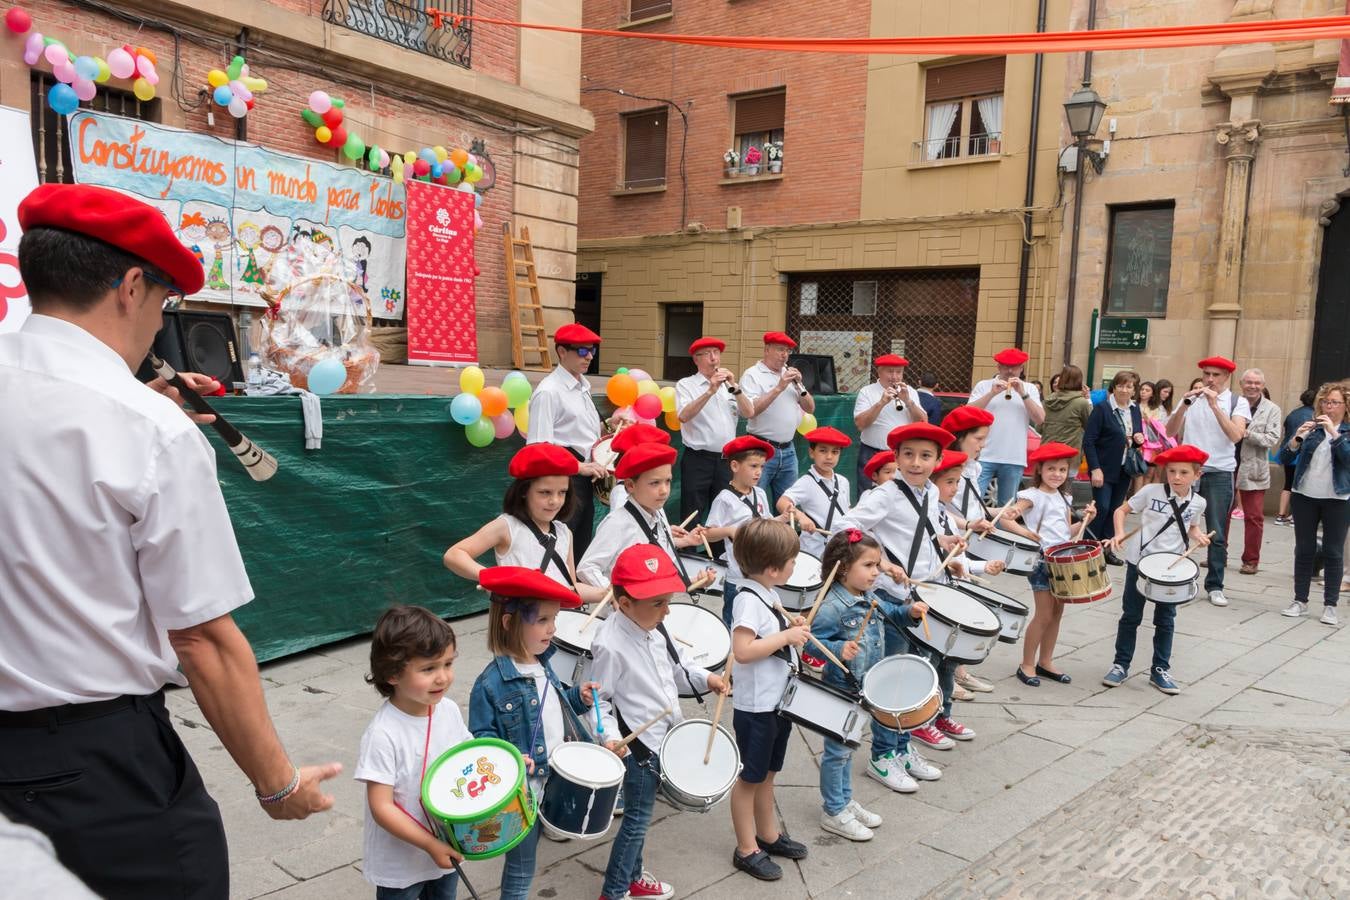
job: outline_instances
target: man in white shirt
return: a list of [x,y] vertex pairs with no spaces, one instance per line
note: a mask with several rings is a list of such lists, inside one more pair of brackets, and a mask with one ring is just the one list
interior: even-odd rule
[[783,332],[769,332],[764,335],[764,354],[762,360],[746,370],[742,376],[740,386],[753,406],[747,429],[748,433],[770,443],[776,450],[774,457],[766,463],[760,482],[775,503],[795,482],[799,474],[794,442],[794,436],[804,414],[815,410],[815,400],[802,384],[802,375],[797,369],[786,365],[791,352],[798,344]]
[[1234,475],[1237,465],[1236,446],[1245,436],[1251,413],[1246,398],[1232,395],[1228,386],[1237,364],[1221,355],[1200,360],[1202,386],[1188,393],[1167,421],[1167,435],[1180,438],[1209,455],[1199,482],[1199,493],[1205,502],[1206,530],[1215,533],[1208,547],[1205,587],[1213,606],[1228,606],[1228,600],[1223,592],[1226,561],[1226,530],[1232,507],[1234,490]]
[[739,417],[749,418],[753,412],[752,402],[734,381],[734,374],[719,365],[726,343],[717,338],[704,336],[694,341],[688,348],[697,368],[697,373],[678,381],[676,385],[676,412],[681,424],[681,435],[684,449],[680,461],[680,521],[695,512],[705,515],[713,499],[730,481],[730,470],[722,455],[722,448],[735,437]]
[[853,412],[854,422],[860,433],[860,445],[856,468],[855,484],[860,493],[868,482],[864,470],[866,463],[875,455],[886,450],[886,437],[894,428],[913,422],[928,421],[921,398],[914,388],[904,383],[904,372],[909,363],[906,358],[893,354],[887,354],[874,359],[877,372],[877,380],[858,391]]
[[998,367],[996,377],[980,381],[971,392],[969,405],[987,410],[995,416],[986,445],[980,456],[981,470],[979,489],[983,497],[992,481],[997,481],[997,505],[1003,506],[1017,493],[1027,461],[1027,430],[1030,425],[1040,425],[1045,416],[1039,392],[1032,383],[1022,380],[1023,369],[1030,356],[1018,348],[1006,348],[992,357]]
[[333,805],[319,784],[341,770],[337,764],[299,769],[291,764],[271,725],[253,652],[229,613],[253,598],[217,480],[214,450],[171,400],[134,379],[160,327],[165,298],[201,289],[205,273],[156,209],[118,192],[89,186],[46,184],[21,201],[19,267],[34,310],[18,332],[0,335],[0,483],[6,486],[0,514],[0,598],[0,802],[11,816],[47,834],[63,863],[102,897],[228,897],[229,865],[220,811],[173,727],[162,694],[165,684],[190,685],[197,706],[273,818],[302,818]]
[[529,401],[529,426],[527,443],[549,442],[565,447],[579,460],[579,473],[571,478],[570,488],[576,499],[573,515],[564,522],[572,532],[574,557],[581,559],[593,536],[595,510],[594,499],[594,481],[608,474],[603,466],[591,460],[591,451],[601,435],[601,419],[592,399],[590,386],[585,374],[601,340],[600,336],[578,323],[570,323],[559,328],[554,336],[555,350],[559,361],[557,367],[537,385]]

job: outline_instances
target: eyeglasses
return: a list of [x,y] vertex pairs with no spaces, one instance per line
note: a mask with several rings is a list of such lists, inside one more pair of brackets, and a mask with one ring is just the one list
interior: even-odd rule
[[[148,280],[162,287],[166,288],[168,292],[165,299],[166,305],[175,306],[181,303],[185,298],[184,292],[171,283],[156,276],[146,269],[141,269],[142,275]],[[119,276],[111,285],[114,289],[120,287],[125,278]]]

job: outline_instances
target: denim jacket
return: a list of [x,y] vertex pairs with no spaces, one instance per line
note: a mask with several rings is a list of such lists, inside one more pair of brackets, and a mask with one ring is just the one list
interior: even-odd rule
[[[841,660],[843,644],[855,638],[874,598],[878,603],[878,610],[873,614],[859,643],[859,653],[854,659],[846,662],[859,684],[868,670],[885,656],[884,614],[898,619],[897,612],[901,608],[872,591],[858,598],[839,584],[833,584],[810,627],[814,636]],[[833,663],[826,662],[823,679],[827,685],[848,691],[858,690]]]
[[[539,697],[534,678],[520,673],[509,656],[495,656],[475,681],[469,700],[469,728],[475,737],[497,737],[514,745],[522,754],[533,758],[535,778],[548,778],[548,754],[553,749],[545,746],[542,723],[536,726],[540,719]],[[589,740],[590,736],[578,717],[588,710],[582,700],[580,684],[564,689],[549,665],[549,660],[557,648],[552,646],[538,656],[550,685],[550,692],[557,691],[564,720],[564,732],[576,734],[581,740]],[[530,747],[531,736],[535,739],[534,747]]]
[[[1350,493],[1350,423],[1343,422],[1339,427],[1337,437],[1330,442],[1333,482],[1334,488],[1337,494]],[[1292,487],[1297,487],[1301,482],[1316,449],[1326,437],[1325,430],[1319,426],[1309,433],[1297,449],[1290,449],[1288,442],[1282,443],[1279,460],[1282,465],[1296,465]]]

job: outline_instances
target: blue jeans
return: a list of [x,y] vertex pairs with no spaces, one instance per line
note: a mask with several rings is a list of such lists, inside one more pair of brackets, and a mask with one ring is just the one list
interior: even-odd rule
[[641,878],[643,867],[642,854],[646,833],[652,817],[654,804],[660,781],[659,762],[653,753],[646,762],[639,763],[631,753],[624,760],[626,771],[624,783],[625,813],[612,845],[602,890],[602,897],[611,900],[618,900],[626,895],[632,882]]
[[[790,443],[786,448],[775,448],[774,457],[765,463],[758,485],[764,488],[769,497],[771,507],[776,506],[776,502],[793,486],[799,477],[797,457],[794,443]],[[777,514],[771,511],[770,515]]]
[[1206,502],[1205,518],[1207,531],[1215,533],[1208,547],[1207,570],[1204,586],[1206,591],[1223,590],[1227,550],[1226,533],[1234,496],[1234,473],[1204,470],[1200,478],[1199,492]]
[[[1142,621],[1146,600],[1137,590],[1138,573],[1135,564],[1127,564],[1121,617],[1117,632],[1114,663],[1128,669],[1134,653],[1138,628]],[[1155,631],[1153,645],[1152,668],[1170,669],[1170,656],[1175,628],[1176,606],[1168,603],[1155,603],[1153,619]]]
[[724,579],[722,617],[724,623],[730,631],[732,627],[733,615],[733,603],[734,597],[738,590],[737,585],[729,578]]
[[[871,727],[872,747],[871,759],[876,760],[890,753],[902,756],[909,748],[909,734],[881,726],[873,718]],[[885,654],[887,656],[912,652],[909,640],[887,617],[884,624]],[[896,604],[904,603],[901,599],[883,590],[877,589],[878,594]]]
[[529,900],[530,889],[536,866],[536,855],[540,832],[544,826],[537,819],[534,827],[520,843],[506,854],[500,884],[500,900]]
[[433,880],[416,883],[404,888],[376,887],[376,900],[455,900],[459,878],[457,873],[452,872]]
[[1089,531],[1098,539],[1104,541],[1114,537],[1114,512],[1125,500],[1131,480],[1122,473],[1121,479],[1115,482],[1105,481],[1101,487],[1093,489],[1093,498],[1096,505],[1096,515],[1089,527]]
[[1001,507],[1013,498],[1019,489],[1025,466],[1020,464],[982,462],[978,487],[982,497],[986,494],[990,483],[997,479],[997,498],[996,505]]
[[820,763],[820,788],[823,810],[827,815],[835,816],[842,812],[852,800],[851,772],[852,749],[846,745],[830,738],[825,738],[823,752]]

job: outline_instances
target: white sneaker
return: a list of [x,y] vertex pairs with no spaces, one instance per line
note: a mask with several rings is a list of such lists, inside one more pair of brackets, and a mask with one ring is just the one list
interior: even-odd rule
[[893,753],[877,760],[870,760],[866,768],[866,773],[871,777],[896,792],[903,793],[912,793],[918,791],[918,785],[905,771],[903,766]]
[[1212,605],[1219,607],[1225,607],[1229,605],[1229,601],[1220,589],[1209,592],[1209,600]]
[[921,756],[917,749],[911,744],[904,755],[899,758],[908,774],[914,779],[928,781],[935,781],[940,779],[942,775],[941,770]]
[[869,828],[878,828],[883,822],[883,816],[869,811],[862,807],[856,800],[852,800],[847,808],[861,823]]
[[873,840],[874,834],[871,829],[858,820],[850,808],[846,808],[835,816],[822,813],[820,823],[823,830],[843,837],[852,841],[862,842]]
[[1292,617],[1300,617],[1306,615],[1307,611],[1307,604],[1296,601],[1292,601],[1288,607],[1281,611],[1281,616]]
[[1338,617],[1336,607],[1332,606],[1325,606],[1324,611],[1320,619],[1321,623],[1332,626],[1338,626]]

